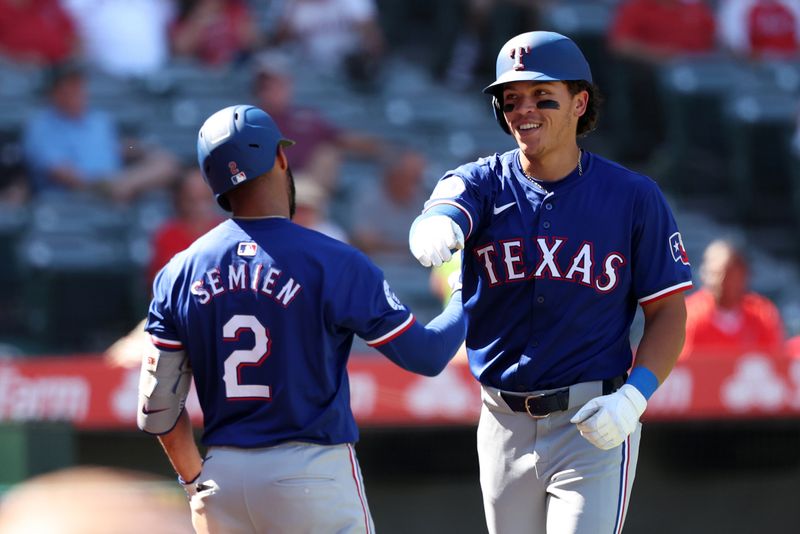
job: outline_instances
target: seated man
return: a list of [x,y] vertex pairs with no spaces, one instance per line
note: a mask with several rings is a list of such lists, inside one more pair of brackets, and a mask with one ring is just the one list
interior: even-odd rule
[[49,104],[35,112],[25,127],[23,137],[24,158],[31,174],[35,193],[48,190],[96,190],[117,201],[128,201],[141,192],[166,185],[176,175],[177,163],[172,155],[162,150],[121,139],[110,116],[103,111],[89,109],[83,71],[75,65],[62,65],[52,70],[48,91]]
[[784,328],[778,309],[769,299],[748,289],[748,264],[742,252],[731,241],[715,240],[705,250],[700,271],[703,287],[686,299],[687,314],[686,339],[681,359],[685,360],[708,354],[728,354],[732,356],[750,351],[773,355],[781,353],[784,340]]

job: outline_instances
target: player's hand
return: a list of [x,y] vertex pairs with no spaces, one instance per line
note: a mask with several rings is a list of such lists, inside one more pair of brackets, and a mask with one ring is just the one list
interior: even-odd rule
[[409,238],[410,251],[419,262],[425,267],[438,266],[452,258],[452,250],[464,249],[464,238],[462,230],[451,218],[443,215],[434,215],[419,220],[412,226]]
[[577,427],[583,437],[595,446],[606,451],[621,444],[630,433],[635,429],[640,417],[647,407],[647,400],[635,387],[629,384],[625,384],[615,393],[594,398],[581,408],[571,420]]

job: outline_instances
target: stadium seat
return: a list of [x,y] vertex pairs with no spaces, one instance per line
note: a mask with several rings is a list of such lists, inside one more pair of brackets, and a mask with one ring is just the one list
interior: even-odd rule
[[666,122],[666,148],[668,155],[664,176],[667,181],[667,187],[684,195],[729,193],[726,172],[727,147],[723,129],[723,102],[726,96],[737,90],[760,86],[765,84],[750,67],[727,58],[714,56],[678,59],[665,66],[659,73],[659,84]]
[[730,177],[736,205],[743,220],[752,224],[767,223],[794,224],[795,218],[792,202],[792,158],[790,150],[790,141],[795,128],[797,97],[784,91],[761,91],[731,96],[725,104],[723,122],[719,128],[725,134],[728,145],[726,174]]
[[104,348],[129,329],[144,312],[143,299],[147,297],[140,265],[133,261],[129,230],[131,218],[129,210],[91,195],[69,192],[48,192],[37,197],[31,204],[28,231],[19,238],[16,247],[17,268],[21,274],[19,289],[26,303],[22,319],[25,329],[55,351],[98,350]]

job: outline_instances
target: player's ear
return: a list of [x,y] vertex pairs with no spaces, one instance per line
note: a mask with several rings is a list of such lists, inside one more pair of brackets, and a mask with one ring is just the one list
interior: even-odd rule
[[277,148],[276,156],[275,165],[282,170],[286,170],[289,165],[288,159],[286,155],[283,147],[279,144]]
[[588,91],[583,90],[577,93],[573,98],[574,111],[576,117],[580,117],[584,115],[588,109],[589,95]]

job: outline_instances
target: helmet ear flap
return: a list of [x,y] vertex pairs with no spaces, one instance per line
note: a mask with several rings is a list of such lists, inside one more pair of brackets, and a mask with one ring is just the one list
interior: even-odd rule
[[507,134],[511,135],[511,131],[503,113],[500,100],[495,94],[492,98],[492,108],[496,119],[499,125],[503,131]]

